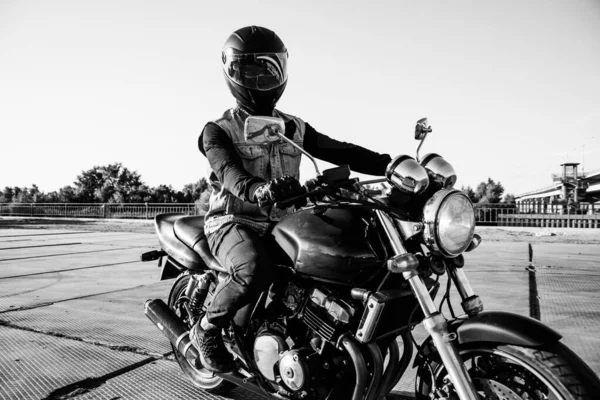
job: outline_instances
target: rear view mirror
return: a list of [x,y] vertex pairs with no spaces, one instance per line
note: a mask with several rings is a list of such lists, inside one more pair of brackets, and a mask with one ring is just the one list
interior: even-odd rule
[[250,116],[245,120],[244,130],[244,134],[246,142],[256,144],[273,143],[278,141],[281,139],[287,142],[296,148],[311,160],[315,168],[317,175],[321,175],[317,164],[314,158],[301,147],[292,140],[285,136],[285,123],[281,118],[262,116]]
[[428,120],[427,118],[423,118],[419,120],[418,119],[415,129],[415,139],[418,140],[422,140],[426,137],[428,133],[432,132],[432,128],[429,125]]
[[429,124],[427,118],[423,118],[418,120],[415,128],[415,139],[420,141],[416,154],[416,160],[420,162],[419,155],[419,151],[428,133],[432,132],[432,129]]
[[244,136],[247,143],[259,144],[264,143],[276,142],[280,140],[280,135],[283,135],[285,131],[285,126],[284,122],[281,118],[261,116],[251,116],[246,119],[244,127]]

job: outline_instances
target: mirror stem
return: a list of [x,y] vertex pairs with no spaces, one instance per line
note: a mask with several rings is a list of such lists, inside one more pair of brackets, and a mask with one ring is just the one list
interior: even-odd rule
[[312,162],[319,177],[321,174],[315,159],[307,152],[301,147],[288,138],[282,133],[278,131],[272,131],[275,133],[281,138],[292,145],[297,149],[300,151],[309,158]]
[[419,152],[421,147],[427,136],[428,132],[426,132],[425,131],[424,136],[420,142],[420,143],[417,149],[416,154],[416,158],[417,162],[420,162],[419,156]]

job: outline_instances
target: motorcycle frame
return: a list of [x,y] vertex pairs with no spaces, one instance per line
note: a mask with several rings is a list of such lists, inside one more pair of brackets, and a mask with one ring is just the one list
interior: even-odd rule
[[[461,400],[478,400],[479,396],[458,351],[456,334],[449,332],[447,321],[443,314],[439,312],[424,282],[416,270],[410,270],[402,272],[404,278],[408,281],[425,317],[422,323],[432,339],[454,387]],[[376,214],[390,243],[395,256],[400,256],[408,253],[403,243],[401,236],[392,219],[385,211],[375,210]],[[473,296],[474,294],[464,274],[465,273],[450,273],[450,277],[453,281],[458,282],[460,296],[468,295]]]

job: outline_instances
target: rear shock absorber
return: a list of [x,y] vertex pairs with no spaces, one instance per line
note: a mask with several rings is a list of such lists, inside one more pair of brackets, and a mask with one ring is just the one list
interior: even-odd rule
[[189,297],[188,312],[190,315],[192,320],[195,322],[199,316],[202,310],[202,307],[206,298],[211,284],[215,279],[211,270],[197,277],[192,276],[192,280],[193,279],[197,280],[197,284]]

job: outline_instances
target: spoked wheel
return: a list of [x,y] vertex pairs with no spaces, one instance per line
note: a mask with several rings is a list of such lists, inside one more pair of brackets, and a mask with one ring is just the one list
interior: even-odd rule
[[[176,359],[180,367],[183,371],[191,380],[194,385],[214,394],[223,394],[228,392],[235,388],[235,384],[215,375],[210,371],[204,368],[198,368],[190,363],[187,359],[180,354],[174,346],[172,346]],[[169,297],[169,306],[189,327],[190,323],[190,318],[185,307],[189,300],[185,295],[186,288],[191,277],[187,274],[180,276],[172,287]]]
[[[509,345],[481,344],[460,349],[462,358],[481,399],[490,400],[591,400],[596,399],[600,389],[600,382],[594,372],[576,355],[560,342],[535,349]],[[416,382],[416,394],[418,400],[447,399],[458,399],[444,366],[432,360],[430,369],[426,364],[418,368]]]

